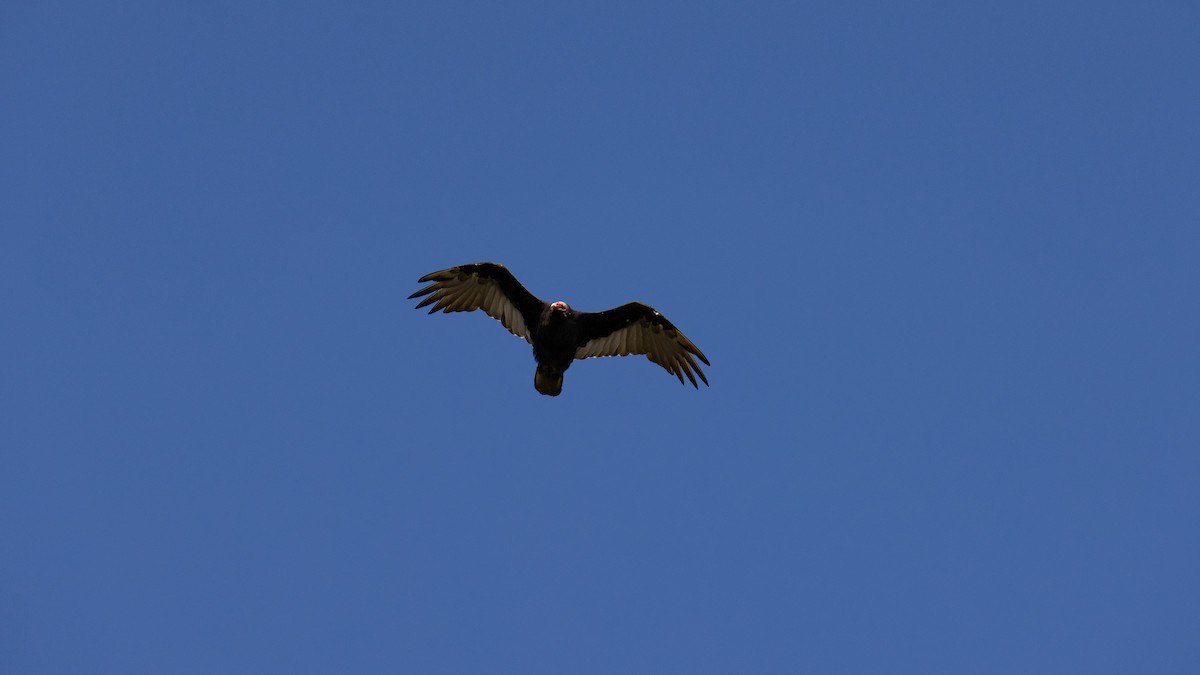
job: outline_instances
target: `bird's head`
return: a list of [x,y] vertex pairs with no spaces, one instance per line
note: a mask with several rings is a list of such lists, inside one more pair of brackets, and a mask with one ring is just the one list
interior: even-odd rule
[[566,303],[562,301],[556,301],[550,305],[551,310],[564,314],[569,313],[570,309]]

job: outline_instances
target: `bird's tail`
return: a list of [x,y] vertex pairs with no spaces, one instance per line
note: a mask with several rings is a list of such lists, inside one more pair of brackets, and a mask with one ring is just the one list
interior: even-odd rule
[[563,373],[550,370],[545,368],[540,363],[535,373],[535,388],[540,394],[551,396],[556,396],[561,393],[563,381]]

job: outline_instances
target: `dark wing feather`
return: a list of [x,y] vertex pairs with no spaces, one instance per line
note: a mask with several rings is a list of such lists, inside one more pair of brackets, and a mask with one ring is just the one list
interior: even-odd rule
[[708,386],[708,381],[696,362],[696,357],[706,365],[711,365],[703,353],[680,331],[668,320],[654,309],[641,303],[635,302],[602,312],[579,314],[580,338],[576,358],[642,354],[674,375],[683,383],[685,374],[694,387],[698,388],[696,376]]
[[513,334],[531,343],[530,328],[536,324],[544,306],[543,302],[524,288],[504,266],[497,263],[484,262],[459,266],[437,271],[420,278],[419,282],[434,282],[409,296],[409,300],[428,295],[415,308],[420,308],[433,304],[428,313],[470,311],[481,309],[488,315],[498,320]]

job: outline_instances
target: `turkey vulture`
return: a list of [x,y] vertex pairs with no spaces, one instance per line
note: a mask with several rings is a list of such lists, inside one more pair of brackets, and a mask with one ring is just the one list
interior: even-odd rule
[[704,354],[665,317],[645,304],[633,302],[602,312],[578,312],[561,301],[546,303],[532,294],[500,263],[483,262],[454,267],[428,274],[419,279],[419,283],[433,282],[408,297],[412,299],[425,296],[415,308],[433,305],[428,313],[482,310],[488,315],[500,321],[507,330],[530,343],[537,365],[533,386],[543,395],[556,396],[561,393],[564,373],[575,359],[642,354],[684,382],[684,375],[698,389],[696,375],[708,386],[708,381],[694,359],[710,365]]

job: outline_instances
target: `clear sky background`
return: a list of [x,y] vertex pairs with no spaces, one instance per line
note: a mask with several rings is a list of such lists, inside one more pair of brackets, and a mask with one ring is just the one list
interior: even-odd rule
[[[6,2],[0,12],[0,416],[0,670],[6,673],[1195,673],[1200,659],[1200,281],[1200,10],[1195,2],[434,3],[237,2]],[[577,361],[557,399],[535,393],[530,348],[483,314],[427,315],[405,299],[425,272],[482,259],[504,262],[535,295],[595,311],[637,299],[660,309],[709,355],[711,388],[693,391],[642,358]]]

